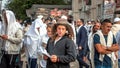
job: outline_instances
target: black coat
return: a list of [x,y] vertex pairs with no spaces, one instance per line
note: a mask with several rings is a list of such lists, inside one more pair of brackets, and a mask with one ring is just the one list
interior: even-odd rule
[[70,67],[69,63],[73,61],[75,61],[76,57],[75,49],[75,45],[73,41],[67,37],[65,36],[63,37],[58,41],[57,41],[55,45],[54,46],[54,41],[51,41],[51,39],[49,40],[47,46],[47,50],[50,55],[57,55],[58,59],[59,57],[59,62],[54,63],[50,61],[50,59],[47,60],[47,68],[70,68]]
[[82,48],[82,50],[79,50],[79,54],[81,57],[79,58],[84,58],[82,57],[87,55],[89,51],[88,46],[88,37],[86,28],[84,26],[80,26],[82,27],[80,28],[78,33],[77,33],[76,37],[77,41],[76,39],[77,42],[76,42],[79,48],[80,45]]

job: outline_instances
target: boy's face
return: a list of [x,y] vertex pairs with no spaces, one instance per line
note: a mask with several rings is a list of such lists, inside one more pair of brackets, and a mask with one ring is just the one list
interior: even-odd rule
[[59,25],[57,28],[57,33],[59,37],[61,37],[65,35],[66,31],[66,27],[62,25]]
[[51,37],[52,35],[52,28],[48,27],[47,29],[47,33],[48,37]]

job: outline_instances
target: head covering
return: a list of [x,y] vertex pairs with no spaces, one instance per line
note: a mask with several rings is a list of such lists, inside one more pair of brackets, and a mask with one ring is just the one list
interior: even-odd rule
[[116,22],[120,21],[120,18],[118,17],[117,16],[114,20],[114,22]]
[[[29,29],[25,34],[25,35],[30,36],[34,36],[32,37],[36,36],[43,35],[43,34],[45,30],[43,30],[43,26],[44,24],[42,20],[41,20],[43,16],[42,16],[38,18],[34,21],[33,22]],[[40,32],[38,32],[37,28],[41,29],[40,30]]]
[[[7,22],[5,21],[5,18],[3,17],[3,24],[1,29],[2,31],[1,31],[1,34],[4,34],[7,35],[8,37],[11,36],[11,37],[14,37],[17,31],[22,28],[20,27],[19,23],[16,22],[16,19],[14,13],[11,11],[10,10],[5,10],[4,12],[6,13],[3,16],[6,15],[6,20],[7,20]],[[8,50],[9,47],[11,43],[11,42],[5,42],[5,43],[3,42],[3,44],[4,46],[3,46],[3,49]],[[20,44],[18,44],[19,46]],[[7,23],[7,24],[6,23]],[[20,46],[21,47],[21,46]]]
[[[36,58],[37,57],[37,53],[35,52],[39,52],[40,54],[41,50],[41,47],[42,49],[41,44],[41,40],[42,38],[41,37],[44,32],[45,31],[41,29],[43,29],[43,20],[42,22],[41,18],[42,17],[38,18],[34,21],[33,22],[29,29],[25,34],[24,43],[26,45],[27,49],[27,51],[30,57]],[[40,51],[39,49],[40,47]],[[39,29],[38,30],[38,28],[39,28]],[[39,48],[38,49],[38,47],[39,47]]]
[[[7,27],[5,27],[6,24],[5,23],[3,23],[4,24],[4,29],[6,29],[7,28],[7,35],[14,35],[17,32],[18,28],[21,28],[18,23],[16,22],[16,19],[14,13],[11,11],[10,10],[5,10],[6,13],[6,17],[7,17]],[[3,31],[6,32],[6,30]],[[4,21],[3,21],[4,22]]]
[[67,16],[63,15],[62,14],[61,19],[66,19],[67,21]]
[[41,29],[41,28],[43,24],[42,20],[36,19],[32,24],[27,32],[26,34],[25,32],[25,35],[32,36],[37,36],[41,33],[39,33],[37,28]]

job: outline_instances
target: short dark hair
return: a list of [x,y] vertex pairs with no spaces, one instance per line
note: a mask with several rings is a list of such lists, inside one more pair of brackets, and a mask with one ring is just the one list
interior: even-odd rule
[[49,20],[52,21],[52,18],[51,17],[47,17],[45,20],[45,21]]
[[101,26],[102,25],[106,23],[111,23],[112,24],[111,20],[107,19],[105,19],[101,22]]
[[83,24],[84,24],[84,19],[80,19]]

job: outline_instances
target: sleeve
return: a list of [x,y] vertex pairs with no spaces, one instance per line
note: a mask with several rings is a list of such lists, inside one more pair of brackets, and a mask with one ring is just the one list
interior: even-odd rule
[[100,36],[97,34],[95,34],[93,38],[94,44],[96,44],[100,43]]
[[66,55],[58,56],[59,62],[64,63],[69,63],[73,61],[75,61],[76,57],[75,51],[76,53],[75,49],[75,45],[73,41],[71,40],[67,40],[66,49]]
[[11,36],[8,36],[8,41],[13,42],[11,43],[18,44],[22,42],[23,35],[22,30],[23,29],[18,29],[18,30],[15,35],[15,37]]
[[86,56],[88,51],[89,51],[87,47],[88,47],[88,38],[87,31],[85,27],[82,27],[81,30],[81,36],[79,46],[82,46],[82,51],[84,56]]
[[87,34],[87,30],[83,27],[81,30],[81,35],[80,33],[81,37],[80,39],[81,39],[78,46],[82,46],[84,49],[85,43],[86,42],[88,38]]

